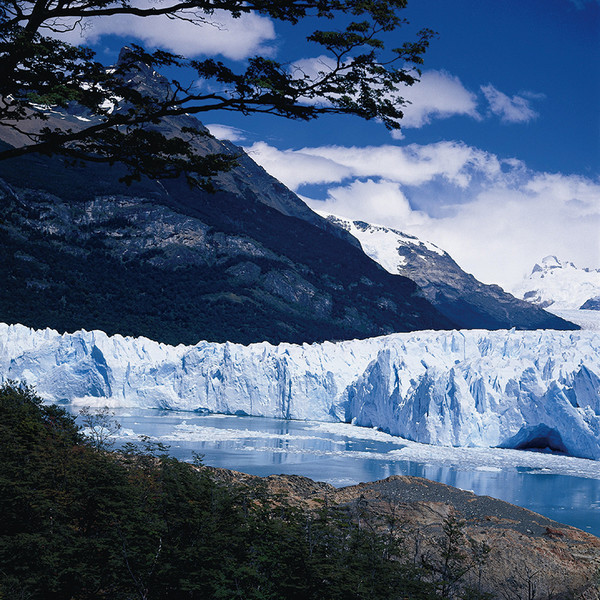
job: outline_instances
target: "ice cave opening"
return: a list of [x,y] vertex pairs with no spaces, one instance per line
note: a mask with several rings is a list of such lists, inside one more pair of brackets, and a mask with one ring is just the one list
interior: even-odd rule
[[522,427],[518,433],[507,441],[500,445],[500,447],[557,454],[567,455],[571,454],[564,443],[560,434],[557,430],[549,427],[543,424],[530,427]]

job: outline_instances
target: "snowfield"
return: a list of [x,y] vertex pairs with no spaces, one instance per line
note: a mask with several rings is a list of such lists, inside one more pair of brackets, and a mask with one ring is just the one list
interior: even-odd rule
[[589,300],[600,297],[600,269],[578,268],[572,262],[559,260],[556,256],[550,255],[542,259],[541,263],[534,266],[532,272],[510,290],[516,297],[521,298],[545,308],[556,314],[556,311],[571,311],[579,309]]
[[0,324],[0,380],[27,381],[44,399],[81,405],[122,407],[131,406],[350,423],[377,428],[416,442],[449,446],[527,448],[549,448],[580,457],[600,459],[600,331],[422,331],[361,340],[304,345],[256,343],[248,346],[202,342],[194,346],[169,346],[143,338],[111,337],[100,331],[82,331],[62,335],[50,329],[36,331],[23,326]]

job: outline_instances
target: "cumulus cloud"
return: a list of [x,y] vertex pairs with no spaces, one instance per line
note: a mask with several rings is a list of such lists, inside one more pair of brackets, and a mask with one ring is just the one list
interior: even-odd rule
[[411,186],[418,186],[440,177],[462,189],[468,186],[475,172],[480,172],[492,176],[501,172],[501,162],[494,156],[460,142],[444,141],[427,145],[410,144],[405,146],[391,145],[359,147],[327,146],[282,151],[261,142],[246,149],[264,168],[292,189],[296,190],[305,184],[341,182],[352,177],[376,177]]
[[455,206],[451,214],[442,218],[435,218],[412,208],[399,185],[388,182],[354,182],[345,187],[331,189],[325,201],[309,201],[312,208],[393,227],[433,242],[447,251],[467,271],[486,283],[497,283],[509,290],[530,271],[534,264],[547,255],[552,254],[571,260],[580,267],[600,268],[600,243],[597,235],[600,230],[600,207],[597,201],[589,202],[590,198],[600,198],[600,183],[582,178],[555,174],[533,174],[530,182],[521,189],[508,186],[503,183],[491,182],[488,188],[473,195],[469,202]]
[[258,142],[249,147],[244,148],[247,153],[268,172],[292,190],[298,190],[302,185],[340,182],[352,176],[353,172],[351,168],[341,163],[310,152],[314,149],[298,150],[280,150],[263,142]]
[[[600,181],[580,176],[530,171],[521,161],[513,158],[505,159],[459,142],[447,142],[427,145],[364,147],[329,146],[282,151],[263,143],[253,145],[253,157],[270,172],[293,189],[300,189],[303,184],[330,184],[322,198],[303,198],[313,208],[346,217],[389,226],[433,242],[448,251],[462,267],[486,283],[497,283],[510,290],[543,256],[554,254],[583,267],[600,268],[600,201]],[[431,210],[441,204],[445,210]]]
[[[177,53],[192,57],[204,55],[220,55],[235,60],[240,60],[257,53],[266,54],[272,53],[268,43],[276,38],[273,22],[269,19],[252,13],[242,15],[235,20],[228,11],[215,10],[213,15],[201,15],[207,22],[196,24],[180,19],[170,19],[165,16],[143,17],[128,16],[108,17],[95,17],[87,19],[80,26],[76,24],[73,30],[59,35],[60,38],[73,44],[96,44],[103,35],[113,35],[140,40],[147,46],[158,47]],[[150,0],[140,0],[137,4],[144,7],[151,6]]]
[[491,112],[500,117],[503,122],[510,123],[524,123],[533,120],[539,115],[531,106],[531,100],[542,97],[542,96],[530,93],[523,93],[521,96],[515,95],[512,98],[496,89],[493,85],[489,84],[481,87],[481,90],[488,101]]
[[478,194],[469,203],[459,206],[454,215],[444,219],[431,221],[424,229],[436,243],[448,250],[458,262],[484,281],[499,283],[508,289],[529,272],[533,265],[546,255],[553,254],[572,261],[580,267],[600,268],[600,244],[598,236],[600,229],[600,182],[581,177],[558,174],[532,173],[528,182],[517,188],[492,183],[488,189]]
[[[289,72],[294,79],[303,80],[306,82],[315,82],[322,79],[332,72],[337,66],[337,61],[328,56],[322,55],[316,57],[306,58],[295,61],[289,67]],[[315,98],[300,97],[299,102],[310,105],[327,105],[331,103],[326,100]]]
[[[458,77],[452,75],[446,71],[431,70],[424,72],[415,84],[399,88],[397,95],[403,98],[407,103],[403,110],[404,116],[400,123],[406,128],[419,128],[430,123],[435,119],[448,118],[457,115],[469,116],[475,119],[481,118],[477,110],[477,96],[465,88]],[[330,57],[322,55],[317,57],[300,59],[291,65],[290,71],[295,78],[314,81],[331,72],[336,66],[336,61]],[[308,104],[325,104],[323,100],[308,99],[304,98],[302,101]],[[403,135],[400,131],[395,130],[390,133],[396,139],[402,139]]]
[[410,102],[404,110],[404,117],[401,122],[404,128],[420,128],[435,119],[442,119],[457,115],[469,116],[475,119],[481,119],[477,109],[477,96],[466,89],[458,78],[445,71],[430,70],[423,73],[419,81],[412,86],[406,88],[402,93],[403,97]]
[[384,180],[378,181],[369,179],[365,181],[354,181],[347,186],[331,188],[325,201],[306,200],[313,209],[345,217],[352,220],[363,220],[374,223],[395,228],[402,222],[404,228],[420,227],[429,220],[428,216],[421,211],[413,210],[400,185],[394,182]]

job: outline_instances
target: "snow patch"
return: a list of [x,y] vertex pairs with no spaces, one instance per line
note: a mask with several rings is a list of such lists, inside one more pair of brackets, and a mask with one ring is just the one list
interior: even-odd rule
[[447,254],[434,244],[428,241],[423,241],[413,236],[394,229],[361,221],[353,221],[328,213],[317,211],[320,215],[346,230],[359,241],[365,253],[392,274],[402,273],[402,268],[407,265],[407,258],[401,254],[402,247],[408,247],[415,251],[422,248],[442,256]]

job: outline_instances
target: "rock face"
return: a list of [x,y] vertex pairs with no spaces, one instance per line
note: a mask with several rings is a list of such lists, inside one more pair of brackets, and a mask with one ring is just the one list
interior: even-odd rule
[[37,331],[21,326],[0,325],[0,374],[3,379],[26,380],[41,396],[53,401],[100,406],[135,406],[296,419],[350,422],[383,430],[419,442],[452,446],[498,446],[561,452],[600,460],[600,333],[592,331],[571,332],[543,331],[426,331],[344,342],[302,345],[258,343],[247,346],[202,342],[193,347],[164,345],[142,338],[110,337],[99,331],[60,335],[51,329]]
[[600,295],[588,299],[580,308],[583,310],[593,310],[600,311]]
[[[394,332],[434,328],[471,327],[570,328],[564,320],[535,317],[545,314],[527,306],[527,319],[516,311],[480,309],[479,289],[472,288],[470,304],[446,299],[435,308],[413,281],[387,272],[366,256],[353,236],[311,211],[297,196],[268,174],[235,145],[215,139],[207,132],[194,143],[198,154],[224,153],[237,157],[238,166],[215,178],[216,194],[190,189],[184,181],[139,181],[128,187],[118,181],[124,173],[122,165],[72,165],[59,158],[31,156],[0,163],[0,248],[4,260],[0,264],[0,321],[70,331],[82,328],[147,337],[173,344],[212,341],[295,343],[370,337]],[[168,81],[142,64],[131,75],[129,83],[145,95],[168,95]],[[65,111],[51,110],[46,125],[81,129],[87,117],[76,106]],[[189,114],[165,119],[155,126],[167,136],[176,135],[184,128],[203,126]],[[19,140],[7,137],[3,142],[16,144]]]
[[503,328],[534,329],[538,328],[577,329],[572,325],[555,315],[546,312],[539,307],[532,307],[530,303],[516,298],[498,286],[482,284],[473,276],[463,271],[448,253],[431,243],[393,229],[358,221],[352,221],[331,215],[325,215],[329,221],[347,231],[359,241],[365,253],[375,260],[391,273],[403,275],[414,281],[420,286],[428,300],[443,314],[452,320],[458,319],[464,328]]
[[576,267],[572,262],[559,260],[556,256],[546,256],[540,264],[536,264],[529,275],[512,290],[515,295],[535,305],[553,310],[571,310],[575,309],[594,310],[600,310],[600,270],[587,268],[583,269]]
[[[0,320],[68,331],[83,328],[148,337],[170,343],[195,343],[201,339],[247,343],[261,340],[299,342],[360,337],[427,328],[448,328],[457,325],[430,305],[413,281],[387,273],[364,254],[354,239],[313,212],[296,196],[230,143],[217,140],[208,133],[195,143],[198,154],[221,153],[237,156],[238,166],[216,178],[214,195],[189,187],[183,180],[141,181],[128,187],[118,181],[124,167],[99,164],[72,165],[59,158],[32,156],[0,163],[0,247],[3,258],[0,268]],[[132,74],[130,84],[147,94],[165,94],[166,79],[144,67]],[[195,118],[185,115],[162,120],[156,127],[168,136],[178,134],[184,127],[202,127]],[[80,129],[86,116],[54,110],[49,122]]]
[[[299,342],[372,336],[395,331],[450,327],[451,323],[433,308],[411,280],[387,274],[355,246],[303,220],[283,214],[255,200],[223,193],[212,196],[192,191],[172,181],[161,190],[158,182],[146,184],[155,190],[116,190],[110,182],[93,181],[97,174],[83,170],[76,173],[62,172],[64,193],[5,186],[0,192],[2,221],[1,249],[4,259],[0,268],[4,284],[0,292],[0,317],[5,321],[26,323],[37,327],[50,326],[69,332],[82,327],[104,329],[112,333],[142,335],[172,343],[195,343],[200,340],[249,342],[266,340]],[[75,200],[71,196],[84,186],[86,179],[92,189]]]
[[597,576],[600,565],[600,539],[577,529],[563,525],[533,512],[486,496],[481,496],[420,478],[396,476],[383,480],[339,489],[298,476],[280,475],[262,479],[221,469],[211,470],[216,479],[245,488],[264,484],[269,493],[304,510],[322,510],[324,505],[347,511],[350,518],[372,531],[402,538],[407,556],[417,564],[423,561],[433,567],[442,563],[440,550],[448,540],[442,529],[450,518],[463,523],[462,530],[455,540],[455,549],[466,571],[453,588],[455,594],[468,589],[489,593],[492,598],[538,598],[542,600],[574,598],[599,600],[600,592]]

